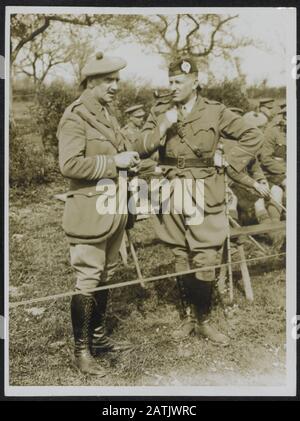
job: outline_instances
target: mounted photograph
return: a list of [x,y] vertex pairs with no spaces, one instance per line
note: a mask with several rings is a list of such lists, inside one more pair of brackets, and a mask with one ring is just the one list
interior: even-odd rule
[[296,87],[297,71],[296,40],[296,9],[263,7],[241,8],[154,8],[26,7],[6,7],[5,137],[6,193],[5,225],[5,309],[5,394],[11,396],[294,396],[296,392],[296,153]]

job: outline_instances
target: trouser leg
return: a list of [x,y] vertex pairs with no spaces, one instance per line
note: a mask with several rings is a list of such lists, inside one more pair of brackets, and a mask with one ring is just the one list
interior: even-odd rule
[[[118,343],[113,340],[107,335],[106,322],[106,315],[107,305],[109,298],[109,289],[104,291],[99,291],[95,292],[96,305],[93,317],[92,327],[92,352],[94,356],[96,356],[104,352],[113,352],[127,349],[131,346],[126,343]],[[119,251],[123,236],[126,222],[125,218],[122,224],[121,222],[118,230],[107,240],[106,249],[106,267],[104,277],[105,275],[105,283],[108,284],[113,280],[118,264]]]
[[283,191],[282,188],[274,184],[271,188],[271,196],[273,200],[268,202],[268,212],[270,216],[273,221],[279,221],[281,216],[281,211],[282,213],[281,207],[277,204],[282,204],[283,195]]
[[105,372],[97,363],[92,356],[91,351],[91,347],[94,315],[97,307],[96,294],[90,290],[99,286],[101,278],[105,265],[105,253],[106,243],[100,243],[95,245],[85,244],[81,244],[71,245],[70,250],[71,264],[75,271],[77,280],[76,285],[76,289],[82,293],[72,297],[71,304],[71,315],[73,331],[75,343],[75,348],[74,353],[76,366],[83,372],[89,374],[104,376]]
[[237,197],[229,187],[229,194],[228,207],[229,215],[234,219],[237,221],[238,221],[238,212],[237,207],[238,203],[238,199]]
[[265,202],[263,198],[259,198],[255,203],[254,205],[255,211],[255,215],[258,222],[258,223],[262,224],[263,223],[270,223],[271,221],[269,215],[265,206]]
[[[283,196],[283,191],[281,187],[274,184],[271,188],[271,196],[273,200],[268,202],[268,207],[267,207],[270,217],[273,222],[279,222],[281,218],[282,209],[281,208],[278,204],[282,204]],[[272,242],[273,247],[277,250],[277,249],[280,250],[285,238],[284,234],[281,232],[271,232],[270,231],[269,236]]]

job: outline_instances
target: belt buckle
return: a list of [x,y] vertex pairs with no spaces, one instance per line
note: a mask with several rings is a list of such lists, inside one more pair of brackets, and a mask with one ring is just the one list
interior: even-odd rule
[[180,169],[184,169],[185,167],[185,157],[178,157],[177,160],[177,167]]

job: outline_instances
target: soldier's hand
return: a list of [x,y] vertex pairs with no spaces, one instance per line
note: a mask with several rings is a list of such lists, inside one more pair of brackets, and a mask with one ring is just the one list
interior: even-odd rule
[[176,107],[172,107],[172,108],[168,110],[165,114],[165,117],[167,121],[167,125],[168,123],[170,128],[174,123],[176,123],[178,119],[178,112]]
[[177,122],[178,118],[177,108],[176,107],[172,107],[172,108],[165,112],[165,113],[162,120],[159,125],[160,137],[163,138],[167,131],[171,126]]
[[263,197],[266,198],[270,196],[270,190],[268,185],[264,183],[261,183],[255,182],[254,185],[255,190]]
[[125,151],[127,152],[122,152],[114,156],[115,163],[117,167],[117,168],[124,169],[130,169],[135,167],[139,164],[140,160],[139,154],[137,152],[133,151]]

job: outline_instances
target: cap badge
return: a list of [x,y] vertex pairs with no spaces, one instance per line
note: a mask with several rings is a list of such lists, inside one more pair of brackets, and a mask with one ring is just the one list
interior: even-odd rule
[[181,65],[181,70],[185,73],[187,74],[190,73],[191,67],[190,63],[186,61],[183,61]]

